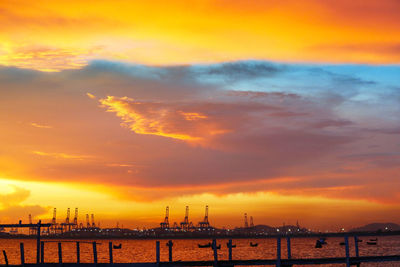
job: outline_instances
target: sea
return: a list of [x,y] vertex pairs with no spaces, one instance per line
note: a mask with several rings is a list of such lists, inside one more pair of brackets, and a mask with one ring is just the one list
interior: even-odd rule
[[[109,262],[109,241],[116,245],[121,244],[121,249],[113,249],[113,258],[115,263],[144,262],[156,262],[156,240],[108,239],[97,239],[98,263]],[[345,240],[341,237],[333,237],[326,240],[327,244],[320,248],[315,248],[316,238],[291,238],[291,244],[292,258],[345,257],[345,246],[339,244]],[[89,263],[94,261],[92,240],[53,240],[44,240],[44,262],[58,262],[58,242],[62,242],[62,262],[76,262],[76,241],[80,241],[80,258],[82,263]],[[273,237],[263,239],[233,239],[233,244],[237,246],[232,249],[233,259],[276,259],[277,241]],[[207,244],[211,239],[174,239],[173,244],[173,261],[213,260],[213,252],[211,248],[199,248],[197,244]],[[376,237],[360,237],[364,241],[359,243],[359,256],[388,255],[400,255],[400,236],[377,236],[377,245],[367,245],[367,241]],[[24,243],[25,263],[34,263],[36,259],[36,239],[0,239],[0,250],[6,252],[9,264],[20,264],[20,243]],[[227,260],[228,256],[227,239],[217,239],[217,244],[221,244],[221,249],[218,250],[218,259]],[[161,261],[168,261],[168,248],[166,244],[168,240],[160,240],[160,255]],[[386,267],[393,266],[400,267],[400,262],[388,262],[384,263],[364,263],[360,266],[379,266]],[[282,239],[282,258],[287,258],[286,239]],[[350,256],[355,256],[354,240],[349,237],[350,249]],[[5,259],[0,252],[0,264],[5,264]],[[345,266],[344,264],[322,265],[323,266]],[[255,247],[250,246],[250,242],[259,244]]]

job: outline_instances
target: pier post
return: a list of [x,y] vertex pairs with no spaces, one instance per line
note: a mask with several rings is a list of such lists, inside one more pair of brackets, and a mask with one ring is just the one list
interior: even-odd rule
[[92,242],[93,248],[93,254],[94,260],[94,264],[97,264],[97,251],[96,242],[94,242],[96,241]]
[[21,265],[24,265],[25,263],[24,248],[24,243],[20,243],[20,253],[21,261]]
[[112,242],[109,242],[109,263],[112,264],[113,262],[113,246]]
[[349,247],[349,242],[347,234],[345,237],[345,245],[346,261],[346,267],[350,267],[350,262]]
[[172,240],[169,240],[167,244],[168,248],[169,256],[169,262],[172,262],[173,257],[172,256],[172,250],[173,244]]
[[276,265],[277,267],[281,267],[281,237],[277,237],[277,256]]
[[9,266],[8,261],[7,255],[5,250],[3,250],[3,253],[6,267],[7,266]]
[[230,239],[228,243],[229,253],[229,261],[232,261],[232,240]]
[[62,245],[60,241],[58,244],[58,254],[59,262],[61,265],[62,261]]
[[218,267],[218,261],[217,246],[216,239],[213,239],[212,242],[212,248],[214,252],[214,267]]
[[41,239],[40,241],[41,236],[40,238],[41,230],[41,221],[40,219],[37,225],[37,248],[36,259],[36,263],[39,264],[40,262],[40,243]]
[[40,262],[43,263],[44,263],[44,243],[45,242],[41,241],[40,251],[41,257]]
[[291,239],[288,235],[287,237],[287,258],[290,259],[291,259]]
[[78,242],[76,242],[76,247],[77,261],[78,265],[80,262],[80,243]]
[[160,241],[156,241],[156,261],[158,265],[160,262]]
[[[355,255],[358,259],[359,255],[359,251],[358,242],[358,237],[356,236],[354,236],[355,248]],[[360,263],[357,263],[357,267],[361,266],[360,265]]]

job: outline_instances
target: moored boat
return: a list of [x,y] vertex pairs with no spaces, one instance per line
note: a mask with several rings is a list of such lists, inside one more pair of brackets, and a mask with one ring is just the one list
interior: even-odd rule
[[212,244],[210,243],[206,244],[203,244],[205,245],[199,244],[198,243],[198,247],[201,248],[208,248],[212,246]]

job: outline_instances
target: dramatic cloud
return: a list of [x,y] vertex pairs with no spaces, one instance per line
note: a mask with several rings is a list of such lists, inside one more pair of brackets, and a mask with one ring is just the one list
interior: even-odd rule
[[117,116],[122,118],[125,124],[134,132],[140,134],[149,134],[173,138],[183,140],[194,141],[201,140],[207,137],[226,132],[227,130],[218,128],[204,113],[192,112],[197,108],[192,105],[176,105],[157,103],[147,103],[139,102],[127,97],[117,98],[109,95],[106,99],[101,99],[100,102],[110,112],[115,112]]
[[[400,103],[398,87],[398,67],[290,65],[256,61],[174,67],[150,67],[102,61],[97,61],[80,70],[46,73],[10,68],[0,69],[0,121],[2,145],[0,149],[0,176],[15,179],[34,181],[47,181],[76,184],[88,183],[93,187],[99,186],[120,201],[137,201],[144,203],[207,194],[220,197],[261,192],[298,197],[304,200],[315,196],[328,199],[345,199],[350,202],[376,202],[380,205],[393,205],[399,201],[397,189],[400,159],[398,138]],[[385,75],[379,73],[383,68]]]
[[30,191],[23,188],[14,187],[14,191],[10,193],[4,194],[0,194],[0,215],[3,221],[17,221],[23,217],[27,218],[29,213],[34,217],[40,215],[46,214],[49,209],[42,207],[38,205],[27,205],[21,204],[30,196]]

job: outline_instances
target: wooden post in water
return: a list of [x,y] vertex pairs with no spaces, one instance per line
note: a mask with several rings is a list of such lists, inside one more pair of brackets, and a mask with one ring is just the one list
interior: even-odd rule
[[113,246],[112,242],[109,242],[109,263],[112,264],[113,262]]
[[24,265],[25,263],[24,248],[24,243],[20,243],[20,253],[21,261],[21,265]]
[[287,258],[290,259],[291,259],[291,240],[290,236],[287,236]]
[[228,243],[229,253],[229,261],[232,261],[232,240],[230,239]]
[[9,264],[8,265],[8,260],[7,255],[5,250],[3,250],[4,259],[5,261],[5,265],[8,266]]
[[76,242],[76,251],[77,259],[77,263],[80,263],[80,243],[78,242]]
[[[356,236],[354,236],[355,248],[355,255],[358,259],[359,255],[359,251],[358,242],[358,237]],[[360,263],[357,263],[357,267],[361,266],[360,265]]]
[[217,246],[216,239],[213,239],[212,242],[212,248],[214,252],[214,267],[218,267],[218,261]]
[[93,248],[93,254],[94,260],[94,264],[97,264],[97,251],[96,242],[94,242],[96,241],[92,242]]
[[158,265],[160,262],[160,241],[156,241],[156,261]]
[[359,252],[358,241],[358,237],[356,236],[354,236],[355,248],[355,256],[358,257],[359,257]]
[[281,267],[281,237],[277,237],[277,256],[276,265],[277,267]]
[[169,253],[169,262],[172,262],[172,250],[173,244],[172,240],[169,240],[167,244]]
[[41,257],[40,262],[43,263],[44,263],[44,243],[45,242],[41,241],[41,245],[40,250]]
[[59,262],[61,265],[62,261],[62,245],[60,241],[58,244],[58,254]]
[[41,230],[41,221],[40,219],[37,225],[37,248],[36,263],[39,264],[40,262],[40,242],[41,240],[40,241],[41,236],[40,238]]
[[349,242],[347,234],[345,237],[345,245],[346,261],[346,267],[350,267],[350,263],[349,248]]

